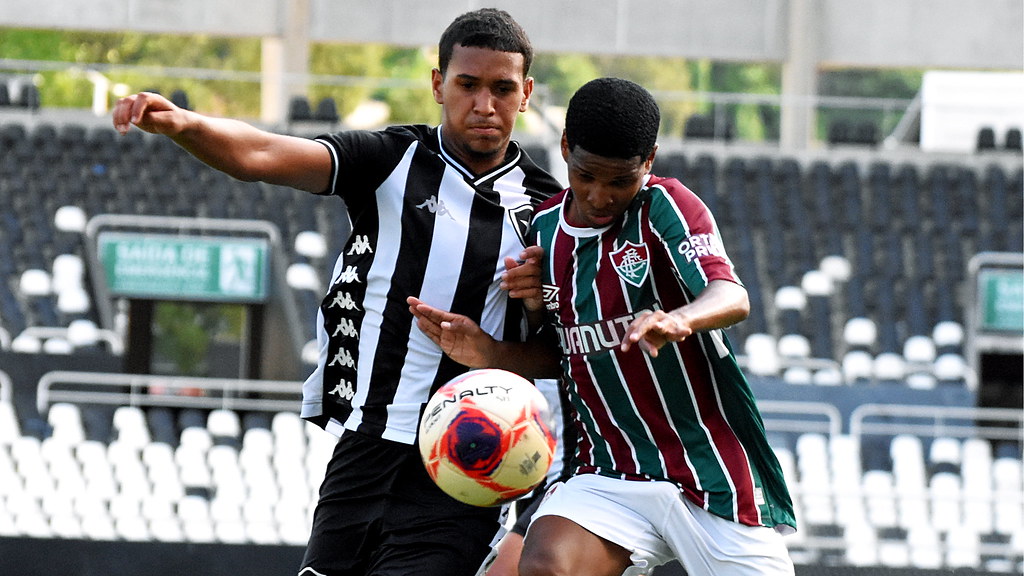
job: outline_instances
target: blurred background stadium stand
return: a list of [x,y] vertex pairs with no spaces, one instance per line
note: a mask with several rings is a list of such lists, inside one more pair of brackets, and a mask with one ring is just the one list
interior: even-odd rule
[[[877,33],[869,43],[849,26],[850,4],[801,0],[766,3],[744,24],[750,6],[737,0],[723,3],[714,15],[697,2],[636,2],[637,15],[656,9],[697,20],[667,49],[682,56],[785,62],[784,95],[776,98],[778,141],[754,144],[740,140],[727,116],[694,114],[680,134],[663,134],[654,172],[683,180],[710,206],[752,301],[752,316],[728,333],[760,401],[768,430],[793,490],[801,531],[787,539],[800,575],[925,575],[963,571],[1019,575],[1024,567],[1024,472],[1021,455],[1022,400],[1021,267],[1024,244],[1024,188],[1019,125],[979,112],[938,120],[939,128],[959,127],[957,134],[937,133],[934,104],[953,78],[937,72],[889,133],[873,122],[834,122],[819,142],[811,134],[812,73],[829,64],[1020,70],[1021,1],[970,11],[978,26],[949,21],[964,3],[872,2],[863,26]],[[118,138],[103,110],[50,110],[28,75],[10,75],[0,81],[0,574],[124,574],[145,563],[148,573],[250,574],[290,574],[298,565],[332,437],[298,419],[299,384],[315,361],[313,321],[334,260],[349,232],[342,202],[261,184],[239,182],[206,167],[168,141],[136,131]],[[0,26],[110,29],[264,35],[276,77],[306,73],[293,62],[310,40],[375,41],[428,45],[465,2],[444,2],[425,11],[357,11],[363,25],[326,29],[346,8],[307,2],[255,1],[248,13],[229,22],[203,10],[175,15],[146,10],[72,22],[15,0]],[[269,296],[259,301],[189,302],[112,293],[97,245],[101,231],[220,238],[268,238]],[[591,32],[565,38],[547,9],[505,3],[529,31],[539,49],[650,54],[636,30],[670,23],[631,18],[601,37],[617,2],[596,2],[580,15]],[[263,85],[265,126],[301,136],[344,127],[333,99],[311,99],[269,73]],[[528,152],[562,178],[552,135],[522,134]],[[210,336],[198,351],[184,345],[200,338],[172,320],[183,315]],[[309,18],[305,33],[280,32],[286,19]],[[162,333],[180,329],[177,345],[168,348]],[[987,41],[961,50],[972,34]],[[169,96],[189,107],[188,93]]]

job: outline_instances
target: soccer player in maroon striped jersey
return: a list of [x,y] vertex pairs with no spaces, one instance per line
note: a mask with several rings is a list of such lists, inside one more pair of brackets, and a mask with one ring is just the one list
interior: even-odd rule
[[[749,300],[722,243],[715,220],[701,200],[677,180],[652,175],[660,113],[650,93],[626,80],[603,78],[585,84],[570,101],[561,145],[571,187],[536,208],[526,266],[509,268],[506,283],[520,291],[539,263],[539,285],[527,308],[545,308],[561,348],[561,365],[575,412],[579,436],[574,476],[549,490],[527,532],[519,568],[524,576],[567,574],[607,575],[640,574],[676,558],[691,576],[793,574],[793,566],[781,537],[796,528],[792,504],[778,461],[768,443],[756,403],[723,330],[749,315]],[[524,346],[485,338],[469,321],[410,299],[421,328],[457,360],[474,367],[523,361]],[[550,364],[550,354],[535,354],[537,365]]]

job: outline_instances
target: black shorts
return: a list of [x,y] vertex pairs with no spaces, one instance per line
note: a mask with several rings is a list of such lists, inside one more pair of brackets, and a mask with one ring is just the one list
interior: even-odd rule
[[386,441],[347,431],[338,442],[328,466],[313,520],[312,530],[299,575],[304,576],[473,576],[490,549],[490,543],[499,528],[499,508],[481,508],[460,503],[443,493],[428,476],[415,446]]

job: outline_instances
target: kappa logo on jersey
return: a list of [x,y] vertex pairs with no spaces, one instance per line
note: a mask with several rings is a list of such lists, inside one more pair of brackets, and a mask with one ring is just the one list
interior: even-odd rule
[[649,256],[646,244],[635,244],[627,241],[620,249],[609,254],[613,266],[619,276],[635,287],[640,287],[647,278],[649,270]]
[[328,394],[336,395],[341,399],[351,401],[355,395],[355,390],[352,383],[344,380],[341,380]]
[[372,253],[373,251],[369,241],[369,237],[366,235],[355,235],[352,240],[351,246],[349,250],[346,254],[349,255],[361,255],[368,252]]
[[557,311],[559,308],[558,298],[559,290],[558,286],[554,285],[544,284],[542,287],[542,296],[546,309],[550,311]]
[[340,348],[337,352],[332,360],[328,364],[328,366],[340,366],[350,368],[355,367],[355,361],[350,351],[344,348]]
[[334,298],[328,308],[332,308],[339,307],[345,310],[358,310],[359,308],[352,296],[350,292],[342,292],[340,291],[336,293]]
[[332,337],[343,336],[343,337],[358,338],[359,334],[352,320],[343,318],[339,322],[332,334]]
[[447,216],[454,221],[454,218],[446,207],[443,202],[438,199],[436,195],[433,195],[422,203],[416,206],[416,208],[425,209],[440,216]]
[[360,282],[359,276],[356,267],[351,265],[346,267],[346,268],[343,272],[339,277],[338,282],[341,283],[356,283]]
[[526,237],[530,227],[533,211],[532,205],[526,204],[510,210],[509,209],[508,215],[522,243],[526,245]]

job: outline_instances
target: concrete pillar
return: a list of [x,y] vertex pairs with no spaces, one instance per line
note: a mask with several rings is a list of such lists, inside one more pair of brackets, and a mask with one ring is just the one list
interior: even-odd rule
[[789,0],[789,10],[787,26],[787,52],[782,72],[782,105],[780,119],[780,147],[784,150],[805,150],[810,147],[816,117],[817,79],[819,55],[820,0]]
[[308,94],[308,87],[303,79],[309,74],[310,34],[310,0],[282,0],[283,22],[281,36],[264,37],[262,41],[261,69],[262,73],[261,92],[261,120],[269,125],[283,123],[286,118],[288,103],[292,96]]

